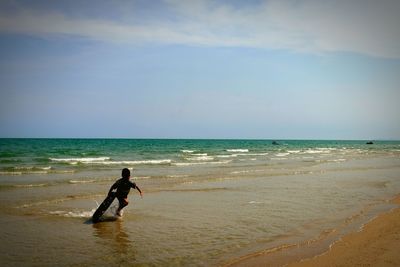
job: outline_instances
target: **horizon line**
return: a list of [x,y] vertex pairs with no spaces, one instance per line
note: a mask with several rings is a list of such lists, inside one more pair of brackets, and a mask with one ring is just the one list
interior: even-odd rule
[[92,140],[101,139],[106,139],[110,140],[114,139],[129,140],[231,140],[233,141],[238,140],[261,141],[400,141],[400,139],[384,139],[386,138],[378,139],[363,139],[365,138],[359,139],[334,139],[318,138],[314,139],[310,138],[189,138],[185,137],[181,138],[161,137],[0,137],[0,139],[77,139],[75,140],[82,139]]

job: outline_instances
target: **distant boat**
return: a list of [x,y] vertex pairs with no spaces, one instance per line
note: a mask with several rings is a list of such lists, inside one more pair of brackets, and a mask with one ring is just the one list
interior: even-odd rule
[[371,141],[365,143],[368,145],[375,144]]
[[279,145],[279,143],[275,141],[274,142],[273,140],[272,145]]

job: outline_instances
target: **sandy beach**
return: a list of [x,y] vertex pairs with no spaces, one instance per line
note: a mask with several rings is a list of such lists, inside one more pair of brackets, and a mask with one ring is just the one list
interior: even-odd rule
[[[347,235],[333,245],[328,252],[310,259],[288,265],[292,267],[319,266],[400,266],[400,208],[398,207],[389,212],[378,216],[369,223],[365,225],[361,231]],[[393,200],[393,203],[400,204],[400,195]]]
[[[357,231],[346,235],[330,246],[329,250],[313,257],[308,258],[307,256],[300,260],[293,261],[288,264],[288,258],[302,257],[297,245],[277,249],[273,251],[270,250],[246,257],[228,266],[282,266],[297,267],[320,266],[400,266],[400,207],[398,206],[388,212],[380,214]],[[393,204],[400,205],[400,195],[399,195],[391,201]]]

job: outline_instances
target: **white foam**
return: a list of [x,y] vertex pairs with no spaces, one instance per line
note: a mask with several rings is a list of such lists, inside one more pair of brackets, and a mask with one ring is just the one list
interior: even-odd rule
[[234,158],[242,156],[265,156],[269,154],[267,153],[234,153],[236,154],[224,155],[218,155],[215,157],[220,158]]
[[278,153],[274,156],[280,157],[284,157],[289,155],[291,153]]
[[33,174],[48,174],[52,167],[50,166],[46,167],[26,166],[17,166],[12,168],[11,169],[11,170],[2,171],[1,170],[0,175],[14,175]]
[[186,153],[192,153],[195,151],[193,150],[181,150],[181,152]]
[[236,153],[238,154],[232,154],[236,157],[237,156],[264,156],[269,154],[267,153]]
[[218,155],[215,157],[222,158],[231,158],[236,157],[239,155],[237,154],[233,154],[229,155]]
[[58,162],[79,162],[83,163],[98,162],[106,161],[110,160],[110,157],[97,157],[93,158],[50,158],[51,161]]
[[42,184],[28,184],[14,185],[14,187],[27,188],[38,187],[42,187],[47,186],[49,185],[44,183]]
[[253,173],[262,172],[265,170],[259,169],[249,169],[251,170],[246,170],[234,171],[230,173],[233,174],[238,174],[249,173]]
[[315,149],[326,151],[333,151],[338,149],[336,148],[331,148],[327,147],[329,148],[323,147],[318,147]]
[[231,162],[232,162],[232,160],[229,160],[225,161],[219,161],[209,162],[211,161],[203,162],[196,162],[184,163],[180,162],[178,163],[174,163],[171,165],[183,167],[184,166],[198,165],[215,164],[227,164]]
[[[98,207],[99,205],[96,200],[97,207],[89,211],[55,211],[49,212],[49,214],[59,216],[73,218],[91,218]],[[104,218],[116,218],[117,215],[116,215],[118,207],[118,203],[113,203],[104,213],[102,216]],[[123,209],[121,212],[121,217],[123,213]]]
[[335,159],[331,160],[327,160],[330,162],[344,162],[347,160],[345,159]]
[[189,177],[189,175],[167,175],[168,178],[182,178]]
[[46,167],[42,167],[28,166],[16,166],[18,167],[14,167],[14,169],[19,170],[51,170],[52,167],[50,166]]
[[0,172],[0,175],[16,175],[37,174],[48,174],[48,171],[37,171],[31,170],[33,171],[22,171],[24,172],[18,171],[4,171]]
[[200,156],[196,157],[186,158],[187,160],[192,161],[209,161],[214,159],[214,157],[208,156]]
[[287,152],[292,154],[296,154],[300,152],[300,150],[288,150]]
[[97,209],[93,209],[90,211],[56,211],[50,212],[51,215],[55,215],[60,216],[72,218],[91,218],[94,213],[96,210]]
[[[119,204],[114,204],[110,206],[103,215],[103,217],[115,218],[113,217],[117,216],[117,211]],[[123,213],[123,210],[121,210],[120,213],[121,217]]]
[[312,154],[330,153],[333,149],[327,148],[318,148],[314,150],[312,149],[305,150],[303,153]]
[[247,149],[228,149],[225,151],[230,152],[249,152],[249,150]]
[[91,183],[95,182],[95,180],[69,180],[69,183],[74,184],[78,184]]
[[169,159],[163,159],[161,160],[147,160],[129,161],[113,161],[95,162],[82,162],[82,163],[87,164],[91,164],[110,165],[137,165],[144,164],[142,165],[150,164],[148,165],[165,164],[170,164],[172,161]]

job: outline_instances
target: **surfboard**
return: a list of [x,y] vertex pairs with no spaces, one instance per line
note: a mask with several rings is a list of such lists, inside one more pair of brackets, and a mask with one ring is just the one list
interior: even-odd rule
[[93,215],[92,218],[92,222],[95,223],[99,222],[101,217],[106,211],[110,206],[116,197],[115,193],[111,193],[111,194],[107,196],[97,209]]

